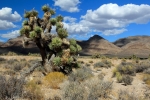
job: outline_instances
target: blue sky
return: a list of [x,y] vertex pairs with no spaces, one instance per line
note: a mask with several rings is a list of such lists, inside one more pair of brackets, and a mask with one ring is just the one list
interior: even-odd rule
[[23,19],[24,10],[28,11],[34,8],[36,10],[39,12],[39,17],[42,18],[43,12],[41,9],[42,5],[48,4],[51,8],[56,10],[56,15],[52,17],[54,17],[58,15],[62,15],[64,18],[64,27],[68,30],[70,38],[74,38],[78,40],[86,40],[96,34],[97,34],[103,37],[107,40],[111,42],[113,42],[118,39],[130,36],[141,35],[148,35],[149,37],[150,31],[150,1],[148,0],[94,0],[0,0],[0,41],[4,42],[11,38],[15,38],[15,37],[19,36],[19,30],[21,29],[24,18]]

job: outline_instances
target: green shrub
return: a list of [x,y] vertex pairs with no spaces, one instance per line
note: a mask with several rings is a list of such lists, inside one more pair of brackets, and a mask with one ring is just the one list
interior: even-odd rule
[[124,81],[122,82],[126,84],[124,85],[131,85],[131,84],[133,80],[133,78],[131,76],[127,75],[123,75],[122,81]]
[[6,100],[6,98],[9,99],[11,99],[15,97],[22,97],[23,91],[24,79],[18,79],[14,77],[7,78],[4,76],[0,75],[0,96],[1,100]]
[[143,100],[141,99],[140,98],[139,96],[134,93],[136,92],[131,92],[123,90],[120,90],[118,95],[118,99],[116,100]]
[[129,64],[122,64],[124,65],[120,64],[121,65],[117,66],[117,71],[121,73],[119,74],[123,74],[132,75],[132,76],[136,74],[136,70],[134,66]]
[[93,76],[91,69],[87,67],[82,67],[73,72],[68,76],[68,80],[70,81],[74,81],[81,82]]
[[106,99],[110,98],[108,97],[111,92],[112,88],[112,82],[108,81],[101,80],[94,78],[92,79],[90,79],[86,81],[85,85],[88,89],[89,93],[87,97],[87,100],[96,100],[103,99],[101,100]]
[[85,92],[86,94],[86,90],[83,84],[79,84],[78,82],[70,82],[70,83],[66,85],[68,86],[63,87],[62,91],[63,89],[63,96],[62,94],[63,98],[62,100],[87,100],[86,97]]

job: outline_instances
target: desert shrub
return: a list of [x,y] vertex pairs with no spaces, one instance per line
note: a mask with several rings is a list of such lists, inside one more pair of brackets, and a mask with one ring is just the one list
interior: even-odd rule
[[76,81],[80,82],[85,80],[93,76],[92,70],[88,67],[82,67],[80,68],[79,68],[75,71],[71,73],[68,77],[68,80],[71,81]]
[[6,63],[11,65],[12,64],[16,62],[20,62],[16,59],[9,59],[9,61],[8,59]]
[[149,100],[150,96],[150,87],[146,87],[146,89],[144,93],[144,99],[142,100]]
[[63,90],[62,97],[63,99],[61,100],[87,100],[86,97],[86,91],[87,93],[86,89],[83,84],[81,84],[77,82],[69,82],[69,83],[64,86],[63,85],[62,92]]
[[123,90],[120,90],[118,94],[118,99],[116,100],[141,100],[139,96],[133,93],[135,92],[132,92],[131,94],[131,92]]
[[88,89],[89,93],[88,92],[87,100],[99,100],[99,98],[103,99],[104,98],[108,98],[109,95],[112,89],[112,82],[108,81],[100,80],[96,78],[91,79],[93,80],[87,80],[85,84],[85,85]]
[[43,100],[43,92],[42,94],[41,89],[39,85],[38,86],[34,80],[32,80],[28,82],[27,83],[25,86],[25,93],[23,95],[24,98],[28,98],[30,100]]
[[102,67],[106,68],[110,68],[112,65],[112,63],[110,61],[106,60],[102,60],[101,62],[98,62],[94,64],[94,68],[100,68],[98,67],[102,68],[100,67],[104,68]]
[[142,63],[135,64],[136,71],[137,73],[142,72],[145,70],[148,70],[146,69],[150,68],[150,62],[144,61],[146,62],[140,62]]
[[150,68],[149,68],[145,70],[144,71],[145,74],[150,74]]
[[98,74],[98,79],[103,80],[105,75],[106,74],[102,72]]
[[149,74],[145,74],[144,76],[143,74],[143,81],[148,85],[150,85],[150,75]]
[[101,67],[107,68],[107,64],[106,66],[103,62],[98,62],[94,64],[94,68],[103,68]]
[[9,51],[6,55],[9,56],[17,56],[18,54],[14,52]]
[[50,98],[47,100],[62,100],[61,97],[60,97],[56,95],[56,96]]
[[56,89],[60,88],[59,85],[59,84],[63,82],[65,78],[66,79],[67,78],[63,73],[59,72],[53,72],[49,73],[49,74],[45,76],[44,80],[45,80],[47,85],[54,89]]
[[91,56],[93,57],[91,58],[95,59],[99,58],[104,59],[107,57],[105,56],[97,53]]
[[131,85],[131,84],[133,80],[133,78],[131,76],[127,75],[123,75],[122,78],[123,83],[125,83],[125,85]]
[[5,61],[6,61],[6,59],[1,57],[0,58],[0,63],[1,63]]
[[18,79],[14,77],[11,77],[7,79],[6,78],[5,76],[0,75],[0,96],[1,100],[5,100],[7,97],[7,99],[11,99],[15,97],[21,97],[23,92],[23,90],[24,80],[22,79]]
[[94,62],[91,60],[88,62],[92,64]]
[[88,63],[86,63],[85,66],[89,67],[91,65]]
[[121,64],[117,66],[117,71],[121,73],[120,74],[134,75],[136,74],[136,72],[135,74],[136,70],[134,66],[135,65],[129,64]]
[[118,71],[116,74],[117,81],[118,83],[122,83],[123,81],[123,77]]

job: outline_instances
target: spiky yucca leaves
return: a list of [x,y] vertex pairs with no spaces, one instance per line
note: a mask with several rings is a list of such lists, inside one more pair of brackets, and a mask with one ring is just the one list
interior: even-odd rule
[[38,26],[37,25],[34,29],[34,31],[38,34],[39,34],[43,31],[42,28],[41,28]]
[[76,46],[77,43],[75,39],[70,39],[69,41],[71,45]]
[[77,48],[75,46],[71,45],[70,46],[70,53],[72,54],[76,54],[77,52]]
[[63,21],[63,17],[60,15],[56,17],[56,19],[58,22],[62,22]]
[[61,38],[57,37],[53,38],[52,37],[52,41],[49,45],[50,49],[54,50],[55,49],[60,48],[62,44],[62,42]]
[[38,16],[38,12],[36,10],[32,10],[30,11],[26,11],[24,15],[24,18],[26,18]]
[[38,12],[36,10],[32,10],[30,14],[30,16],[35,17],[39,16],[38,15]]
[[25,25],[20,31],[20,35],[22,36],[24,34],[28,34],[31,30],[31,28],[30,27]]
[[68,33],[66,29],[62,28],[59,28],[57,33],[60,38],[64,38],[68,37]]
[[22,24],[24,27],[24,25],[28,25],[28,21],[26,20],[24,20]]
[[56,25],[56,29],[63,28],[63,24],[59,22],[57,22]]
[[31,31],[29,37],[33,39],[37,36],[37,33],[35,31]]
[[51,18],[50,21],[50,22],[53,26],[56,25],[56,19],[55,18]]
[[59,57],[55,57],[52,62],[54,66],[60,66],[61,64],[61,58]]
[[50,9],[51,16],[52,14],[53,16],[56,12],[52,9]]
[[48,5],[44,5],[43,7],[42,5],[42,9],[44,12],[48,12],[50,9],[50,7]]
[[24,18],[29,18],[30,17],[30,13],[32,12],[29,11],[25,11]]
[[82,50],[82,47],[80,45],[76,44],[77,50],[78,52]]

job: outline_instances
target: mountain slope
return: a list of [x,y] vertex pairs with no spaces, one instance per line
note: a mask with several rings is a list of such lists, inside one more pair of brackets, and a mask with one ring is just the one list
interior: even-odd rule
[[118,54],[116,53],[120,52],[121,49],[113,44],[109,42],[103,38],[97,35],[94,36],[89,39],[90,40],[79,42],[79,46],[80,44],[83,49],[81,53],[81,54],[86,55],[92,55],[96,53],[100,54],[113,55]]

